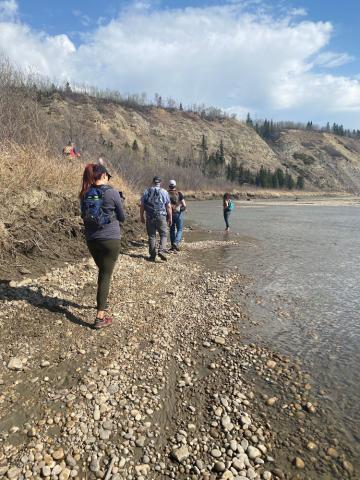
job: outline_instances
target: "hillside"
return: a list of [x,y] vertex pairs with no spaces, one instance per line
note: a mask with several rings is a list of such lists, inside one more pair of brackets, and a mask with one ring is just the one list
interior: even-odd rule
[[[151,107],[142,107],[132,108],[82,95],[65,96],[57,93],[49,97],[40,97],[39,104],[49,123],[55,129],[59,144],[71,138],[85,152],[97,152],[110,158],[127,173],[139,161],[154,169],[164,168],[171,176],[171,167],[177,168],[174,172],[184,178],[183,184],[189,171],[183,176],[179,169],[190,169],[193,182],[200,171],[203,135],[206,141],[208,155],[217,150],[222,140],[226,164],[235,159],[237,165],[243,164],[244,167],[256,172],[261,165],[273,171],[277,168],[287,169],[295,177],[299,175],[304,176],[307,190],[345,191],[358,192],[360,183],[360,140],[315,131],[289,130],[282,131],[277,140],[268,144],[252,129],[235,119],[207,120],[194,113]],[[131,148],[135,140],[138,148],[135,152]]]

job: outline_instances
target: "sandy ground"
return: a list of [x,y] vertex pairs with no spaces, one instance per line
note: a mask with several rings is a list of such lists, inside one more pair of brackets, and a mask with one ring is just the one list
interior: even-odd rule
[[149,263],[146,259],[146,247],[138,247],[120,257],[114,276],[110,301],[115,321],[113,326],[103,331],[94,331],[91,327],[95,314],[96,269],[91,259],[50,270],[44,276],[0,283],[0,332],[0,478],[17,479],[146,479],[303,479],[310,480],[358,478],[352,448],[339,438],[327,413],[312,394],[314,386],[310,375],[290,359],[262,347],[242,342],[239,325],[251,325],[251,321],[232,295],[234,286],[241,295],[248,280],[234,271],[222,273],[209,272],[197,262],[190,262],[189,249],[218,248],[219,242],[204,241],[186,245],[181,253],[169,255],[168,262]]

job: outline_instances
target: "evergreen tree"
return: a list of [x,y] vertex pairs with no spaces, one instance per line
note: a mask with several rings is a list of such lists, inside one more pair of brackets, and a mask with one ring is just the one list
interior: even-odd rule
[[304,189],[305,184],[304,179],[304,177],[300,175],[297,177],[296,188],[301,190]]
[[225,163],[225,159],[224,150],[223,140],[221,139],[219,147],[219,163],[223,164]]
[[250,126],[248,127],[253,127],[253,122],[251,118],[250,113],[248,113],[246,119],[246,125]]
[[282,169],[278,168],[275,173],[278,179],[278,182],[279,188],[283,188],[285,184],[285,177],[284,173]]
[[139,148],[136,138],[133,142],[132,146],[132,150],[137,152],[138,150],[139,152]]
[[179,110],[182,111],[183,111],[183,106],[181,102],[180,102],[179,106]]
[[238,178],[238,171],[236,158],[232,157],[227,167],[227,179],[233,182],[237,180]]

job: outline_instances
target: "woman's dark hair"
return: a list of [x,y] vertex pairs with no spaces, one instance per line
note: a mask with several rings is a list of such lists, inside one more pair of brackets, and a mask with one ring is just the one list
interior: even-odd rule
[[79,196],[81,199],[94,183],[99,180],[103,174],[104,173],[104,169],[98,168],[102,166],[100,166],[96,164],[91,163],[86,165],[84,170],[82,183],[82,187]]
[[230,198],[230,194],[228,193],[224,193],[223,198],[224,202],[225,200],[229,200]]

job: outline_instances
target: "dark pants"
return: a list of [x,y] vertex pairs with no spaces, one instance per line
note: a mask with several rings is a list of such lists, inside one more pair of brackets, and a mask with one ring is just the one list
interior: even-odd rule
[[229,219],[231,212],[230,210],[224,210],[224,218],[226,226],[226,228],[230,228],[229,221]]
[[94,240],[87,243],[90,252],[99,270],[98,277],[97,302],[97,310],[104,310],[106,306],[109,292],[112,273],[120,251],[120,240]]
[[166,250],[167,236],[167,221],[165,215],[161,215],[161,216],[153,218],[146,218],[146,226],[148,237],[149,247],[149,251],[150,257],[155,258],[156,256],[156,233],[158,232],[160,236],[159,252],[163,252]]

